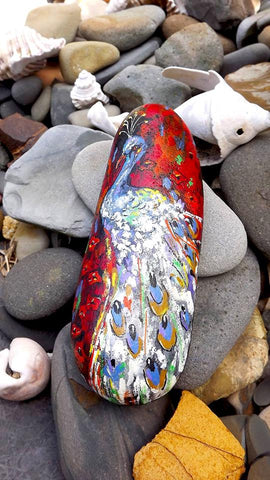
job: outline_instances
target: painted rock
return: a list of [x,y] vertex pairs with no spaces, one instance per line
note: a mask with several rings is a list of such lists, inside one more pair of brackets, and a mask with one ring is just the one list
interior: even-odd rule
[[200,167],[192,137],[184,122],[172,110],[156,104],[150,104],[138,108],[129,114],[118,130],[112,148],[87,249],[85,255],[75,298],[71,334],[73,340],[75,357],[79,368],[94,391],[108,400],[122,404],[143,404],[161,397],[173,387],[184,367],[190,340],[202,229],[203,197]]

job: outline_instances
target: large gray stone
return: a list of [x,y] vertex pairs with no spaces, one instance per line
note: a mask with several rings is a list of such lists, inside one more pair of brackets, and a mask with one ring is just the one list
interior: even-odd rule
[[249,249],[244,259],[238,266],[229,272],[217,276],[199,279],[197,289],[191,342],[187,359],[184,370],[177,383],[178,388],[191,390],[201,385],[207,381],[233,346],[249,322],[259,297],[260,291],[260,272],[258,263],[254,254]]
[[109,135],[102,132],[92,130],[87,128],[70,125],[61,125],[50,129],[42,135],[32,148],[18,159],[7,171],[3,200],[5,211],[12,217],[26,222],[35,224],[76,237],[88,237],[93,216],[78,196],[71,179],[71,167],[76,156],[83,148],[92,143],[112,139]]
[[8,312],[16,318],[22,320],[33,320],[49,316],[65,305],[74,295],[80,272],[82,259],[80,255],[73,250],[65,248],[50,248],[34,253],[20,260],[10,271],[6,277],[3,288],[3,299],[4,305]]
[[107,42],[115,46],[121,51],[127,51],[139,45],[145,41],[155,32],[158,27],[165,19],[165,12],[159,7],[155,5],[143,5],[114,13],[90,18],[81,22],[79,26],[79,32],[82,37],[91,40]]
[[100,71],[95,75],[98,82],[103,85],[107,82],[113,77],[120,72],[126,67],[130,65],[136,65],[144,62],[144,60],[151,56],[160,46],[162,42],[159,37],[153,37],[141,45],[127,52],[121,54],[120,58],[117,62],[110,66]]
[[0,399],[0,413],[1,431],[0,454],[0,463],[1,479],[14,480],[65,480],[60,467],[58,458],[57,443],[51,405],[50,394],[48,388],[37,397],[29,401],[17,402],[4,400]]
[[270,224],[269,220],[270,216],[270,168],[269,159],[270,137],[270,131],[267,130],[256,137],[250,142],[238,148],[227,157],[222,166],[220,176],[220,182],[229,205],[239,217],[242,221],[250,238],[255,245],[259,249],[270,259]]
[[255,41],[258,34],[258,27],[257,23],[263,18],[270,13],[270,8],[261,12],[257,12],[259,13],[244,18],[238,27],[236,34],[236,40],[237,48],[241,48],[249,43],[253,43]]
[[112,140],[107,140],[87,146],[77,155],[72,167],[72,180],[78,194],[93,214],[95,213],[96,207],[107,166],[108,160],[112,145]]
[[210,26],[205,23],[196,23],[188,26],[170,36],[155,53],[157,65],[164,67],[168,67],[172,65],[189,68],[205,70],[214,70],[219,71],[222,65],[223,59],[223,48],[222,43],[215,31]]
[[218,275],[233,269],[242,261],[246,253],[247,247],[247,236],[243,224],[235,214],[213,191],[204,181],[204,219],[202,239],[199,268],[199,276],[203,277],[208,276]]
[[77,111],[73,104],[70,95],[73,86],[66,84],[62,83],[58,83],[53,86],[52,90],[51,99],[51,106],[50,113],[52,125],[54,126],[62,124],[66,124],[70,123],[68,117],[72,112]]
[[103,89],[106,94],[116,98],[119,103],[122,110],[128,112],[141,105],[149,103],[157,103],[162,104],[174,109],[191,97],[191,90],[188,86],[175,80],[164,78],[161,73],[163,68],[152,65],[138,65],[136,66],[128,66],[122,71],[105,84]]
[[70,340],[70,326],[66,326],[60,333],[55,344],[52,365],[52,402],[57,435],[59,452],[62,469],[66,480],[132,480],[132,470],[135,453],[144,445],[150,441],[166,424],[172,414],[172,406],[170,394],[149,404],[140,406],[120,406],[103,399],[90,390],[76,366]]

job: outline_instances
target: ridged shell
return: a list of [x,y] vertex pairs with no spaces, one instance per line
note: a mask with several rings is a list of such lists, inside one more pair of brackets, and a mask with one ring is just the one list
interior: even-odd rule
[[46,59],[57,55],[61,48],[63,48],[66,42],[64,38],[56,39],[44,37],[30,27],[26,26],[6,32],[0,36],[0,80],[11,79],[16,80],[37,71],[46,66]]
[[100,84],[96,80],[95,76],[86,70],[82,70],[79,75],[75,83],[70,95],[72,100],[73,105],[78,109],[82,109],[83,108],[91,105],[97,101],[101,101],[105,104],[109,102],[109,98],[102,92]]

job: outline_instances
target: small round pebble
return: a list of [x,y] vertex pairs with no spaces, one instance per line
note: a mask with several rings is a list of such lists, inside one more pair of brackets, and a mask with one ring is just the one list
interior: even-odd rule
[[270,378],[267,378],[261,382],[256,388],[253,397],[254,402],[259,406],[265,406],[270,405]]
[[11,99],[2,103],[0,106],[0,116],[3,118],[5,118],[9,116],[15,114],[13,113],[18,113],[24,116],[26,114],[25,113],[21,108],[15,101]]
[[13,99],[19,104],[24,106],[33,104],[39,95],[42,89],[42,80],[35,75],[23,78],[15,82],[12,87],[11,92]]
[[3,295],[4,305],[9,313],[16,318],[23,320],[33,320],[51,315],[71,299],[75,291],[80,271],[82,259],[80,255],[71,249],[63,248],[49,248],[42,251],[35,253],[24,258],[11,269],[4,282]]

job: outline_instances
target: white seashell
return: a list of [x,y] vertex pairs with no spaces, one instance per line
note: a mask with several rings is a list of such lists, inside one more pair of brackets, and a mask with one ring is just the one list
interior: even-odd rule
[[115,116],[109,116],[105,108],[101,102],[97,102],[90,108],[88,112],[87,117],[89,119],[93,126],[95,126],[101,130],[113,136],[115,136],[119,127],[129,113],[130,112],[125,112],[119,115]]
[[95,76],[86,70],[82,70],[79,75],[75,82],[74,86],[70,94],[73,105],[78,109],[81,109],[85,107],[89,106],[94,103],[98,100],[105,104],[109,102],[109,98],[102,92],[100,84],[96,80]]
[[193,135],[207,142],[218,145],[222,159],[226,158],[237,146],[247,143],[259,133],[264,130],[270,127],[270,113],[259,106],[249,102],[241,95],[233,90],[217,72],[213,71],[207,72],[179,67],[168,67],[161,73],[167,78],[171,78],[186,83],[190,86],[203,90],[205,92],[191,98],[175,109],[175,111],[185,122]]
[[[20,401],[32,398],[40,393],[46,386],[50,378],[50,360],[44,349],[36,342],[27,338],[15,338],[10,345],[10,349],[6,348],[0,352],[0,397],[7,400]],[[14,372],[13,376],[9,375],[7,371],[8,366],[12,372]]]
[[0,80],[11,79],[16,80],[37,71],[46,66],[46,59],[57,55],[61,48],[63,48],[66,42],[64,38],[57,39],[44,37],[30,27],[25,26],[18,29],[9,31],[0,35]]

